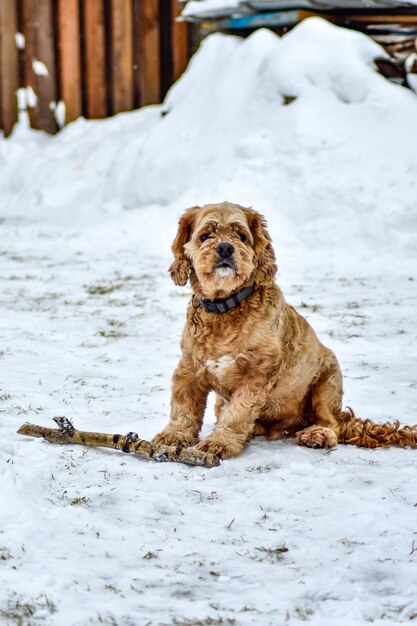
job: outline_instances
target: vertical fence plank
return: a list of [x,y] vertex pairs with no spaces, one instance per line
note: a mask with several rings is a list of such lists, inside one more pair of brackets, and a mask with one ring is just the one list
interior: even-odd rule
[[161,92],[160,67],[160,43],[159,20],[159,3],[155,0],[138,0],[139,22],[138,44],[139,48],[139,79],[141,98],[141,105],[151,104],[160,102]]
[[15,34],[17,31],[17,12],[14,0],[0,0],[0,126],[6,135],[10,133],[17,118],[17,106],[16,91],[18,87],[18,52],[15,40]]
[[117,112],[129,110],[133,108],[133,22],[132,3],[128,0],[111,0],[111,65],[113,112]]
[[60,76],[60,97],[65,102],[66,111],[65,122],[67,123],[79,117],[82,113],[81,76],[81,58],[79,5],[78,0],[58,0],[58,37]]
[[38,97],[39,114],[38,115],[38,127],[44,130],[53,133],[58,129],[55,121],[51,104],[56,102],[57,98],[56,77],[55,51],[53,25],[52,6],[51,0],[37,0],[36,5],[35,52],[35,57],[34,62],[42,62],[47,70],[47,74],[43,75],[42,68],[36,72],[36,65],[32,62],[32,71],[35,75],[36,92]]
[[[45,130],[52,133],[57,130],[53,112],[50,107],[50,103],[57,100],[56,68],[55,55],[55,45],[53,29],[52,8],[51,0],[21,0],[19,4],[20,8],[19,15],[19,27],[25,38],[25,45],[22,56],[22,81],[24,87],[31,87],[36,97],[36,103],[32,99],[29,103],[28,110],[31,126],[35,128]],[[44,75],[41,69],[35,64],[40,61],[45,65],[48,74]]]
[[173,83],[182,75],[187,66],[189,58],[188,25],[184,22],[176,22],[175,20],[180,14],[181,8],[178,0],[172,0],[172,53],[173,75]]
[[139,108],[141,101],[140,87],[139,70],[140,63],[139,44],[140,25],[139,4],[140,0],[132,0],[133,12],[133,100],[134,108]]
[[[37,96],[37,88],[35,76],[32,67],[32,61],[36,56],[36,0],[22,0],[20,4],[21,8],[21,13],[20,17],[21,21],[20,29],[24,36],[25,40],[25,46],[23,52],[23,86],[32,88]],[[38,122],[39,106],[38,100],[36,104],[28,108],[30,123],[33,128],[41,128]]]
[[84,22],[85,62],[86,115],[90,118],[104,118],[107,114],[106,66],[106,59],[105,50],[106,42],[104,4],[105,0],[83,0]]

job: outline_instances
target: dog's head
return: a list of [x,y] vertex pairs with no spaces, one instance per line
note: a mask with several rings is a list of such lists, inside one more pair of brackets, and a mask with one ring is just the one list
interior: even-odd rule
[[190,277],[195,287],[195,278],[203,295],[208,298],[223,297],[252,282],[259,285],[271,282],[277,270],[274,253],[264,219],[257,211],[234,204],[225,202],[220,204],[212,204],[188,209],[179,220],[178,232],[172,246],[175,259],[170,268],[171,277],[177,285],[185,285]]

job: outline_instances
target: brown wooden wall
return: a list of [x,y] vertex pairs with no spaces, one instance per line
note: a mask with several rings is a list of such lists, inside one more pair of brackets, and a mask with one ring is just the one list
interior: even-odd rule
[[[37,105],[28,109],[32,127],[53,133],[58,130],[51,104],[63,100],[66,108],[66,123],[82,115],[88,118],[101,118],[144,105],[161,102],[169,86],[183,73],[189,58],[189,36],[187,24],[175,22],[180,10],[178,0],[0,0],[0,127],[7,136],[10,132],[17,118],[16,88],[31,86],[37,96]],[[15,33],[21,33],[25,39],[25,46],[22,50],[17,47]],[[36,61],[42,62],[48,70],[48,76],[42,69]]]

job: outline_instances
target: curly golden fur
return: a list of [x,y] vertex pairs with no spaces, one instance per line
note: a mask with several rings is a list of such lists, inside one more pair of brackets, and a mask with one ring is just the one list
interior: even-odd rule
[[[294,436],[298,444],[313,447],[333,447],[338,441],[367,447],[417,444],[417,427],[399,428],[398,424],[379,425],[359,420],[349,411],[342,411],[342,376],[335,354],[322,344],[306,320],[286,302],[274,279],[277,269],[275,256],[264,218],[257,211],[227,202],[188,209],[180,219],[177,234],[172,246],[174,261],[170,268],[171,277],[177,285],[185,285],[189,279],[193,292],[181,341],[182,356],[173,376],[171,415],[168,425],[153,439],[156,444],[190,446],[228,458],[237,456],[251,437],[261,434],[271,440]],[[223,314],[208,312],[199,304],[200,300],[226,298],[253,284],[255,289],[239,306]],[[212,434],[198,442],[208,394],[212,389],[217,393],[215,408],[217,422]]]

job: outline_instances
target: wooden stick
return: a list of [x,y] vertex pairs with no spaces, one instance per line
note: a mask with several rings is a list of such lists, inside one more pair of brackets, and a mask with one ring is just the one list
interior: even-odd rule
[[90,432],[76,430],[71,422],[66,417],[53,417],[59,429],[50,428],[27,423],[23,424],[18,430],[18,434],[34,437],[42,437],[50,442],[64,444],[77,444],[96,447],[106,447],[121,450],[126,453],[133,453],[145,458],[159,462],[177,462],[185,464],[210,468],[220,465],[220,460],[218,456],[189,448],[169,446],[153,446],[151,442],[140,439],[136,433],[131,432],[125,435]]

